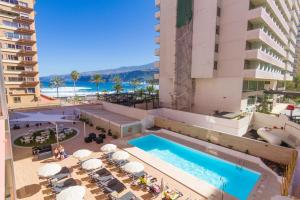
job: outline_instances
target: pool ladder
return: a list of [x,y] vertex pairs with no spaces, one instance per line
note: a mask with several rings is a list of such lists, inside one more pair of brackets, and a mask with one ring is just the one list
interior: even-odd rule
[[245,165],[245,160],[240,159],[239,158],[238,163],[236,166],[237,169],[242,170]]

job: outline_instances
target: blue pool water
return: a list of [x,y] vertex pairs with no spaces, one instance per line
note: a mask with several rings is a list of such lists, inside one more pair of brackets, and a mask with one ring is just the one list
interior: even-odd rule
[[152,134],[146,136],[134,139],[129,141],[130,144],[139,148],[159,158],[202,180],[224,191],[241,200],[246,200],[256,183],[260,177],[260,173],[248,169],[216,157],[180,144]]

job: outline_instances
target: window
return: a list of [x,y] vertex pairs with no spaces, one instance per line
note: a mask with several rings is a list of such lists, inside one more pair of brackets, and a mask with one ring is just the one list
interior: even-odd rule
[[33,60],[32,57],[28,56],[26,56],[22,59],[25,61],[32,61]]
[[248,86],[248,90],[252,91],[256,91],[257,89],[257,81],[249,81]]
[[258,81],[258,88],[259,92],[260,90],[264,90],[264,81]]
[[28,7],[28,3],[20,1],[18,1],[18,5],[25,7]]
[[221,8],[219,7],[217,7],[217,16],[220,17],[221,15]]
[[21,97],[14,97],[13,99],[14,103],[21,103]]
[[3,25],[11,27],[16,28],[18,27],[18,23],[5,20],[2,21]]
[[216,34],[219,35],[220,31],[220,26],[218,24],[216,27]]
[[254,105],[256,101],[256,97],[254,96],[249,96],[247,101],[247,105]]
[[218,62],[216,61],[214,61],[214,70],[217,70],[218,68]]
[[219,49],[219,45],[217,44],[215,44],[215,52],[217,52],[218,54]]
[[35,88],[27,88],[27,93],[35,93]]
[[14,55],[7,55],[7,59],[10,60],[18,60],[18,56]]

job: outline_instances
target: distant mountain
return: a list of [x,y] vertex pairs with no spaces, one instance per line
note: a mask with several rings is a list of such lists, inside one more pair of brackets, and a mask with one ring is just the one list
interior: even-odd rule
[[[110,69],[99,70],[95,71],[81,72],[79,81],[88,81],[90,80],[92,75],[97,74],[101,74],[103,78],[104,79],[108,82],[112,81],[113,77],[117,76],[116,75],[120,76],[121,80],[124,81],[130,81],[134,79],[138,79],[141,81],[145,81],[153,78],[154,74],[158,73],[159,69],[154,66],[154,63],[150,63],[148,64],[137,66],[127,66]],[[63,75],[52,75],[48,76],[40,77],[41,82],[49,82],[53,76],[59,76],[63,78],[66,82],[72,81],[70,74],[67,74]]]

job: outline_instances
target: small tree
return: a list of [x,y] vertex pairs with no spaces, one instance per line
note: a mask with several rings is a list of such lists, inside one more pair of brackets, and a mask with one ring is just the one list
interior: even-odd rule
[[97,88],[97,95],[99,95],[99,85],[100,83],[104,83],[105,81],[100,74],[94,74],[91,79],[91,82],[95,83]]
[[79,79],[80,77],[80,73],[75,70],[71,72],[71,77],[73,81],[73,85],[74,99],[76,95],[76,83]]
[[130,81],[130,84],[133,88],[134,93],[136,93],[136,91],[137,87],[141,85],[141,82],[137,79],[132,79],[134,80]]
[[123,89],[122,83],[120,77],[119,76],[115,76],[113,79],[114,85],[113,87],[116,92],[116,94],[120,94],[120,93]]
[[56,88],[57,98],[59,97],[59,88],[63,86],[64,86],[64,81],[61,77],[57,76],[53,76],[55,77],[51,78],[50,83],[50,87],[52,88]]

